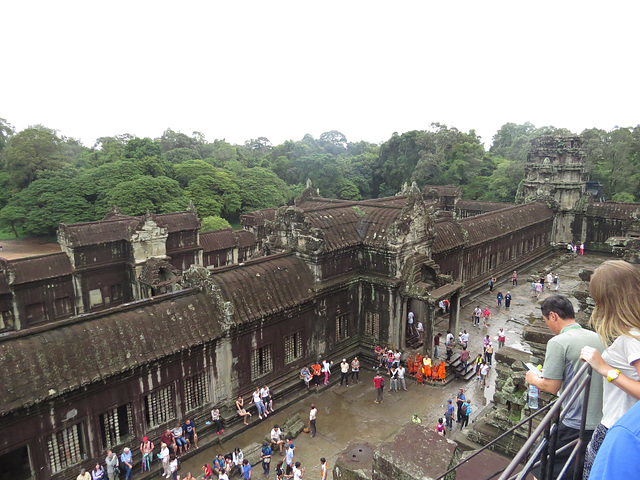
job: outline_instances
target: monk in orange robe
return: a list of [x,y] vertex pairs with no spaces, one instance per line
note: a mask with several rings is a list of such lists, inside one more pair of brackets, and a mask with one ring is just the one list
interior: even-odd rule
[[446,364],[443,360],[439,365],[438,370],[438,378],[443,382],[441,383],[446,384],[445,377],[446,379]]
[[417,355],[416,353],[414,368],[414,373],[417,373],[422,367],[423,362],[423,358],[421,354],[419,352]]
[[409,375],[413,375],[414,373],[414,361],[412,356],[410,355],[409,355],[407,363],[408,365],[408,373]]
[[424,380],[423,373],[421,368],[419,368],[416,373],[416,380],[418,384],[424,384]]
[[[436,365],[434,362],[434,364],[432,367],[432,381],[437,381],[439,378],[439,365]],[[441,364],[443,363],[445,362],[441,362]]]
[[431,363],[431,359],[425,356],[423,359],[423,372],[425,379],[431,381],[432,371]]

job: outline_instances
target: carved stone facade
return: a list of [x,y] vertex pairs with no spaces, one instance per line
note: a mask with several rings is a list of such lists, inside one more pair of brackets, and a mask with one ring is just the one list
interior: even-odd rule
[[525,168],[525,177],[519,197],[519,202],[540,201],[547,203],[555,212],[553,229],[551,241],[553,245],[565,245],[573,241],[584,241],[584,232],[574,225],[576,214],[584,210],[591,199],[585,195],[585,190],[587,178],[586,168],[584,163],[585,153],[582,149],[581,136],[543,136],[532,140]]

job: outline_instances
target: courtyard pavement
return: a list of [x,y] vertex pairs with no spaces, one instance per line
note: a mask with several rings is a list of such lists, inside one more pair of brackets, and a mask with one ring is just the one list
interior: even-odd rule
[[[435,428],[438,418],[444,416],[446,400],[450,398],[455,402],[455,396],[459,388],[463,388],[472,405],[471,424],[492,401],[495,389],[495,370],[490,370],[487,388],[483,389],[477,381],[455,380],[444,386],[418,386],[412,378],[407,380],[407,392],[389,393],[387,376],[383,404],[374,404],[373,372],[369,365],[361,372],[360,383],[346,387],[334,386],[319,393],[315,393],[259,422],[255,413],[251,419],[251,428],[218,445],[208,448],[201,448],[196,455],[184,460],[180,473],[184,479],[188,472],[200,477],[202,464],[213,462],[214,454],[231,452],[235,446],[243,448],[252,443],[262,442],[275,423],[282,425],[287,418],[297,413],[307,422],[310,403],[314,403],[318,409],[317,432],[315,439],[303,433],[293,441],[296,446],[295,460],[302,463],[309,478],[320,478],[319,459],[325,456],[331,470],[338,455],[353,439],[377,445],[391,440],[416,412],[424,424]],[[552,263],[550,258],[533,267],[519,272],[519,287],[512,287],[510,278],[499,281],[492,295],[482,292],[463,306],[460,315],[460,330],[467,329],[471,334],[469,348],[472,358],[482,351],[482,337],[489,334],[497,351],[496,334],[502,326],[506,333],[506,345],[527,350],[526,345],[521,344],[524,325],[541,318],[539,305],[547,297],[557,292],[545,290],[538,300],[530,295],[530,283],[526,282],[533,270]],[[593,269],[609,257],[586,255],[570,261],[557,269],[560,280],[559,294],[568,295],[576,289],[583,289],[584,285],[577,275],[581,268]],[[474,328],[470,317],[475,305],[490,306],[492,317],[488,327]],[[497,309],[495,297],[498,291],[511,292],[513,299],[510,309]],[[434,330],[445,334],[448,323],[443,317]],[[253,471],[253,478],[265,478],[258,464]],[[460,430],[454,422],[454,431],[447,437],[455,439]],[[271,472],[272,479],[278,457],[274,455]],[[333,359],[336,365],[342,359]],[[334,376],[339,374],[335,365]]]

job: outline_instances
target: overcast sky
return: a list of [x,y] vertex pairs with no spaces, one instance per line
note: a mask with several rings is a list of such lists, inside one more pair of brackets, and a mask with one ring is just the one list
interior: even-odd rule
[[640,97],[638,93],[638,24],[640,1],[537,1],[315,1],[81,1],[3,1],[0,19],[2,47],[0,82],[0,116],[20,130],[38,122],[92,147],[97,137],[126,133],[158,138],[167,127],[188,134],[200,130],[210,142],[219,137],[236,144],[262,135],[275,144],[333,130],[343,132],[349,141],[385,142],[393,133],[426,128],[434,121],[466,131],[474,128],[488,147],[499,126],[509,122],[566,127],[577,133],[592,127],[634,126],[640,123]]

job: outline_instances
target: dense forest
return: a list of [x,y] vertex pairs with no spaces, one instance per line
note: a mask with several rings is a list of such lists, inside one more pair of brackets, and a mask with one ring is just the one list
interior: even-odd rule
[[[18,132],[4,119],[0,119],[0,227],[17,235],[53,235],[60,222],[73,223],[100,219],[115,204],[126,214],[162,213],[184,210],[192,200],[202,221],[204,230],[223,228],[237,222],[240,215],[253,210],[285,204],[300,193],[308,177],[326,198],[363,199],[395,195],[405,182],[415,181],[419,186],[453,184],[463,186],[464,198],[497,201],[513,201],[522,178],[530,139],[544,134],[572,134],[567,129],[508,123],[497,132],[488,151],[473,130],[467,133],[436,123],[426,130],[395,133],[385,143],[351,142],[339,131],[325,132],[317,138],[307,134],[300,140],[274,145],[266,138],[251,139],[238,146],[222,140],[207,141],[199,131],[189,135],[168,129],[158,138],[139,138],[129,134],[99,138],[91,148],[42,125],[35,125]],[[617,128],[612,131],[589,129],[582,132],[590,178],[602,182],[607,198],[614,201],[633,202],[640,197],[640,126],[632,128]]]

